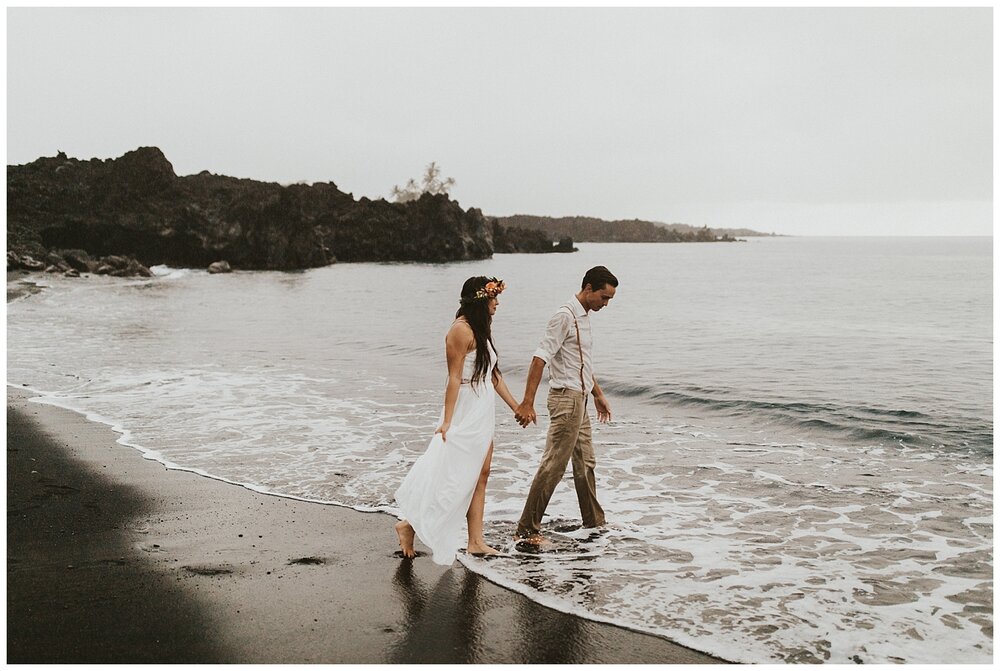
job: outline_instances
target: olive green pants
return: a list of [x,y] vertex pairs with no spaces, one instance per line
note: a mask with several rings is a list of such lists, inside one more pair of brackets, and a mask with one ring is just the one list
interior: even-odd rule
[[573,476],[584,527],[595,527],[605,523],[604,511],[597,499],[594,472],[596,461],[593,449],[590,419],[586,411],[586,399],[583,393],[567,389],[554,389],[549,392],[547,404],[550,416],[550,421],[545,450],[540,464],[532,482],[517,530],[517,535],[523,537],[539,533],[542,518],[555,488],[565,474],[567,462],[572,461]]

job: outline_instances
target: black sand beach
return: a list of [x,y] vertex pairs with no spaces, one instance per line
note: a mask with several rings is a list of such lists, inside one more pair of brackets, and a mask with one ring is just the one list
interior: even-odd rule
[[70,411],[29,402],[27,393],[8,387],[7,430],[8,662],[278,663],[723,663],[716,659],[654,637],[560,613],[489,582],[459,566],[438,567],[425,556],[411,562],[397,558],[391,516],[278,498],[185,472],[172,471],[115,442],[115,433]]

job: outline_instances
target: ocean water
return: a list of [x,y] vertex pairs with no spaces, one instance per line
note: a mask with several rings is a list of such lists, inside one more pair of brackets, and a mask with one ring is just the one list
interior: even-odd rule
[[[604,263],[622,280],[615,300],[593,318],[596,372],[613,405],[613,422],[595,426],[599,492],[611,525],[600,532],[581,529],[570,477],[556,490],[545,521],[558,550],[540,554],[519,553],[508,542],[546,439],[544,391],[538,395],[539,424],[522,430],[499,399],[496,445],[487,503],[487,539],[511,554],[495,560],[461,557],[465,566],[548,606],[665,637],[726,659],[744,662],[992,662],[993,517],[992,238],[768,238],[728,244],[581,244],[579,253],[562,255],[498,255],[489,261],[448,264],[346,264],[294,273],[238,272],[226,276],[158,267],[153,279],[31,277],[42,290],[7,304],[8,384],[37,391],[42,401],[74,409],[123,432],[122,441],[169,465],[275,494],[394,513],[392,493],[435,429],[445,384],[444,333],[452,320],[461,283],[470,275],[500,275],[508,285],[493,325],[502,369],[515,395],[521,394],[528,363],[551,313],[573,294],[586,267]],[[386,523],[386,552],[396,550],[392,527]]]

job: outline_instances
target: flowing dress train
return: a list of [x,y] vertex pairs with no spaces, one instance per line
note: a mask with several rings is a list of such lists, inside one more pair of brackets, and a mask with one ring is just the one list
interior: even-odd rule
[[[432,550],[434,563],[450,565],[465,542],[464,528],[468,509],[494,434],[496,393],[492,383],[492,373],[498,358],[490,345],[490,364],[486,377],[473,387],[470,382],[474,368],[476,351],[467,353],[463,365],[463,376],[450,427],[443,441],[439,432],[433,435],[426,450],[417,460],[395,493],[401,516],[413,527],[418,538]],[[443,408],[439,418],[439,424],[444,420]]]

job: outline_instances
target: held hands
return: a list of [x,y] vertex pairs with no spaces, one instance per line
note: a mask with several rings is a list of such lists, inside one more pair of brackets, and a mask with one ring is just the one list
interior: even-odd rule
[[611,409],[606,397],[602,394],[594,396],[595,406],[597,413],[598,420],[602,423],[607,423],[611,421]]
[[515,419],[522,428],[527,427],[529,423],[537,423],[537,416],[533,407],[533,404],[527,401],[523,401],[515,410]]

